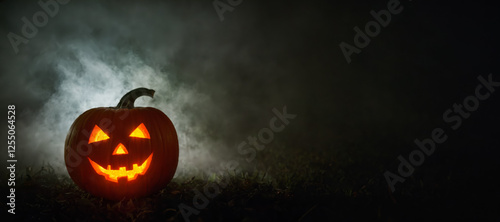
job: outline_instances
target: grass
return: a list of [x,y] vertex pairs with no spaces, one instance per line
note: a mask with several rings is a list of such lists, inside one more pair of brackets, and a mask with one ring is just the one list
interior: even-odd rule
[[[383,165],[398,155],[370,151],[366,150],[354,150],[294,151],[284,152],[278,149],[261,152],[255,163],[249,164],[254,169],[229,172],[226,176],[229,182],[216,197],[209,199],[209,204],[188,218],[192,221],[392,221],[450,220],[471,219],[469,220],[500,218],[497,212],[498,204],[490,204],[486,201],[500,196],[498,189],[494,184],[477,182],[493,180],[497,168],[492,165],[486,165],[492,170],[479,175],[474,167],[463,163],[464,153],[442,151],[445,155],[437,155],[429,160],[402,184],[397,185],[397,192],[390,193],[382,173],[387,169],[396,170],[397,164]],[[67,176],[56,174],[49,164],[35,170],[27,171],[18,178],[16,205],[16,220],[43,221],[184,221],[178,204],[185,204],[193,207],[194,189],[202,190],[205,185],[221,179],[214,175],[198,175],[187,178],[176,178],[164,189],[148,197],[119,201],[111,201],[95,197],[80,189]]]
[[[281,155],[267,155],[260,161],[265,162],[274,161],[272,168],[257,164],[262,167],[247,171],[228,172],[226,176],[229,182],[225,188],[221,188],[221,193],[211,200],[206,208],[199,211],[199,214],[190,216],[191,221],[273,221],[306,220],[316,211],[323,211],[323,204],[328,204],[331,200],[340,198],[344,201],[357,198],[360,192],[353,189],[345,171],[335,164],[333,159],[325,158],[315,154],[305,154],[289,153],[296,158],[290,159]],[[56,174],[50,165],[46,165],[36,170],[28,171],[18,178],[16,216],[25,220],[40,220],[65,221],[69,220],[94,221],[148,221],[153,220],[182,221],[183,217],[178,206],[182,203],[193,207],[194,189],[203,191],[203,187],[207,184],[222,179],[214,175],[200,175],[189,178],[175,178],[166,188],[151,196],[132,200],[110,201],[93,196],[78,188],[68,176]]]

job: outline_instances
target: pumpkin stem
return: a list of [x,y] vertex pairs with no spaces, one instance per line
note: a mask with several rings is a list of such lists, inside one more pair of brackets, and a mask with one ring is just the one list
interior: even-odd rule
[[132,90],[124,95],[121,99],[116,108],[126,108],[130,109],[134,108],[134,103],[137,98],[143,96],[148,96],[152,98],[155,92],[155,91],[150,89],[144,88],[138,88],[133,90]]

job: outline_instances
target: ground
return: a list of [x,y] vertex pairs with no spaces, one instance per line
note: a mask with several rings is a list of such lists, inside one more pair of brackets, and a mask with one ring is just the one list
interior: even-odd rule
[[[197,210],[188,218],[192,221],[390,221],[416,221],[500,219],[497,199],[500,195],[497,187],[493,182],[497,167],[493,157],[477,160],[478,156],[473,153],[484,154],[488,152],[488,142],[478,143],[474,140],[455,140],[443,145],[436,155],[427,159],[404,183],[397,184],[395,193],[390,192],[383,174],[386,170],[397,171],[398,161],[386,161],[398,157],[387,151],[383,153],[360,149],[340,149],[333,151],[300,150],[284,153],[270,151],[261,155],[262,161],[276,161],[266,172],[258,169],[228,174],[229,182],[219,195],[210,199],[205,209]],[[193,203],[194,189],[202,191],[205,185],[220,178],[207,177],[175,178],[166,188],[151,196],[132,200],[110,201],[95,197],[78,188],[68,176],[55,174],[47,163],[45,166],[30,171],[29,176],[25,175],[18,179],[19,183],[16,201],[16,217],[22,220],[39,221],[152,221],[183,221],[184,217],[179,209],[179,203],[194,208]],[[359,142],[345,146],[374,147]],[[468,151],[457,147],[476,147]],[[403,155],[408,155],[410,149],[399,152]],[[454,139],[462,135],[452,135]]]

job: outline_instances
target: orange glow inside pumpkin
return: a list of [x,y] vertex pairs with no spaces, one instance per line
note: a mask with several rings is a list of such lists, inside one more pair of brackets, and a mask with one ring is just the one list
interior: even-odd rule
[[[107,169],[101,166],[92,160],[88,157],[90,163],[94,169],[97,174],[104,176],[106,180],[114,182],[118,182],[118,178],[127,177],[127,181],[135,180],[138,175],[144,175],[149,167],[152,159],[153,154],[149,154],[151,155],[139,166],[138,164],[133,164],[133,169],[127,171],[126,167],[121,167],[117,170],[112,170],[110,165],[107,166]],[[89,139],[89,144],[100,141],[109,139],[110,137],[105,133],[96,125],[93,130]],[[142,123],[128,136],[138,138],[143,138],[150,139],[149,133],[143,123]],[[111,155],[121,155],[128,154],[128,151],[122,143],[119,143]]]
[[123,144],[120,143],[115,149],[112,154],[113,155],[119,155],[128,154],[128,151]]
[[128,136],[132,137],[141,138],[145,138],[150,139],[150,137],[149,133],[146,128],[144,124],[142,123]]
[[135,180],[136,179],[138,175],[144,175],[148,169],[151,163],[153,152],[139,167],[138,164],[133,164],[133,169],[129,170],[126,170],[126,167],[121,167],[120,166],[118,170],[113,170],[111,169],[111,165],[108,165],[107,169],[104,168],[98,164],[93,161],[89,158],[88,157],[89,161],[96,172],[98,174],[104,176],[106,180],[118,183],[118,178],[125,177],[127,177],[127,181]]
[[110,137],[100,129],[97,125],[95,125],[89,138],[89,144],[92,143],[101,141],[109,139]]

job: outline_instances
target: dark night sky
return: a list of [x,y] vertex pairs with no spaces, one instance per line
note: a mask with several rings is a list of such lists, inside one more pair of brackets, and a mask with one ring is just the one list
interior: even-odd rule
[[[236,145],[268,124],[273,109],[285,106],[298,117],[281,134],[276,134],[274,143],[283,145],[292,150],[328,151],[342,145],[362,140],[376,144],[382,141],[388,146],[411,145],[413,139],[428,136],[433,128],[443,126],[442,113],[473,92],[479,75],[493,74],[493,79],[500,80],[497,29],[499,18],[498,9],[483,2],[467,2],[439,3],[403,0],[401,4],[404,8],[360,53],[352,56],[352,63],[347,63],[338,45],[343,41],[353,45],[354,26],[363,27],[371,19],[370,10],[378,11],[386,8],[387,1],[302,1],[244,2],[232,11],[224,14],[225,19],[221,22],[210,1],[187,1],[172,3],[153,1],[128,2],[108,1],[72,1],[60,7],[58,13],[26,44],[21,44],[17,55],[6,37],[9,31],[20,35],[23,15],[29,18],[42,8],[35,2],[1,1],[0,35],[4,36],[0,42],[0,106],[5,108],[8,104],[16,104],[18,135],[17,153],[22,164],[31,165],[49,162],[62,167],[64,138],[73,120],[87,109],[102,106],[114,106],[123,94],[136,87],[143,86],[157,90],[156,98],[139,100],[140,104],[158,108],[172,118],[180,136],[181,166],[188,161],[196,168],[225,159],[239,157]],[[488,123],[499,123],[498,110],[499,95],[495,95],[480,104],[480,108],[469,121],[493,129],[499,128]],[[410,149],[386,150],[391,160]],[[374,145],[368,148],[385,152],[385,146]]]

